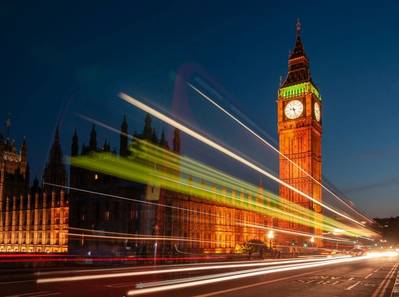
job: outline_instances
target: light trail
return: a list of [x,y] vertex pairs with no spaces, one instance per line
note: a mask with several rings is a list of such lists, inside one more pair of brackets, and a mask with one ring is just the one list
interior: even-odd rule
[[[52,186],[76,191],[80,191],[86,193],[113,198],[129,201],[142,203],[145,204],[158,206],[190,212],[198,214],[201,214],[218,218],[228,218],[223,215],[217,215],[212,213],[201,211],[194,210],[187,208],[180,207],[157,203],[146,201],[139,200],[111,194],[100,192],[84,189],[50,183],[45,182],[44,184]],[[234,223],[239,224],[246,221],[235,218]],[[340,241],[340,239],[336,239],[328,237],[320,237],[333,241]],[[274,229],[277,231],[281,232],[286,229]],[[312,232],[308,234],[309,237],[313,236]],[[289,229],[285,232],[292,232]],[[90,232],[96,231],[91,229],[90,229]],[[266,229],[270,227],[265,226]],[[101,230],[102,233],[106,231]],[[74,229],[79,229],[78,227]],[[79,235],[82,236],[82,234]],[[306,233],[301,233],[304,234]]]
[[375,223],[366,216],[358,211],[347,203],[346,201],[338,196],[324,185],[307,172],[304,169],[282,153],[275,147],[270,143],[245,124],[231,113],[224,108],[204,93],[190,83],[187,83],[189,86],[204,98],[220,110],[246,130],[254,136],[259,140],[288,161],[301,171],[303,173],[309,177],[315,182],[336,198],[336,199],[367,220],[372,223]]
[[[133,257],[93,257],[69,256],[61,255],[58,257],[46,257],[42,258],[41,256],[20,258],[11,259],[13,258],[0,259],[0,263],[60,263],[58,262],[67,263],[78,263],[97,262],[118,262],[149,261],[153,262],[156,261],[182,261],[205,260],[214,259],[216,260],[221,259],[225,259],[226,257],[219,256],[191,257]],[[44,273],[39,273],[40,275]]]
[[344,263],[348,263],[370,259],[376,258],[376,256],[361,256],[359,257],[352,257],[328,260],[312,263],[308,263],[293,265],[288,265],[266,268],[262,268],[237,272],[232,272],[210,275],[170,280],[157,282],[143,283],[135,286],[139,289],[127,291],[128,296],[133,296],[146,294],[163,292],[172,290],[188,288],[196,286],[212,284],[222,282],[269,274],[273,273],[298,270]]
[[254,224],[243,223],[239,225],[241,225],[249,227],[261,229],[266,230],[272,230],[278,233],[282,233],[307,237],[311,238],[311,237],[315,238],[324,239],[329,241],[348,242],[352,243],[353,241],[352,240],[348,240],[336,238],[327,237],[311,233],[299,232],[272,227],[258,225]]
[[283,209],[294,211],[288,214],[292,216],[294,212],[311,219],[314,225],[315,221],[323,221],[323,226],[341,226],[341,228],[349,228],[342,223],[309,210],[294,203],[286,199],[282,199],[278,196],[271,193],[263,189],[261,190],[257,187],[251,184],[238,179],[189,158],[175,154],[164,149],[142,140],[138,140],[140,144],[146,147],[145,152],[139,151],[135,153],[141,157],[147,159],[153,163],[158,164],[162,167],[167,167],[184,174],[201,179],[201,183],[207,180],[212,184],[220,185],[232,191],[235,189],[240,189],[240,192],[245,192],[255,199],[260,198],[264,201],[264,205],[252,205],[256,207],[264,208],[275,211],[276,207],[270,207],[274,204],[283,204]]
[[[326,261],[331,261],[331,258],[318,258],[314,259],[286,260],[282,261],[262,262],[251,263],[219,264],[208,265],[192,267],[172,268],[167,268],[155,270],[150,270],[130,272],[111,273],[103,274],[90,275],[74,276],[58,277],[48,278],[40,278],[35,281],[38,283],[70,282],[77,281],[100,279],[113,278],[135,276],[140,276],[158,274],[176,273],[198,271],[210,270],[231,269],[236,268],[255,267],[259,267],[276,265],[289,264],[308,263]],[[336,259],[346,258],[350,256],[341,256]]]
[[[183,156],[178,155],[126,133],[129,138],[133,139],[146,148],[145,150],[132,150],[135,155],[139,155],[142,158],[147,158],[150,162],[158,164],[162,167],[166,165],[177,172],[199,177],[202,180],[207,180],[211,177],[215,180],[209,180],[212,184],[214,183],[228,187],[232,189],[237,188],[247,190],[252,197],[256,197],[260,196],[269,200],[267,204],[283,203],[285,210],[292,210],[300,214],[302,220],[303,215],[307,216],[311,221],[308,220],[307,225],[315,226],[322,221],[324,226],[334,226],[346,229],[351,229],[351,233],[356,233],[352,228],[332,219],[304,208],[264,190],[260,193],[259,189],[250,184],[207,166],[199,162]],[[118,129],[84,115],[78,114],[83,119],[107,129],[117,134]],[[276,207],[272,207],[263,205],[255,205],[251,202],[252,207],[259,207],[267,209],[269,211],[282,213],[280,209],[276,210]],[[90,161],[85,164],[86,169],[99,170],[100,168],[93,167],[93,162]],[[193,187],[192,182],[183,185],[180,180],[173,180],[167,179],[167,180],[184,186]],[[292,213],[286,213],[287,216],[299,218]],[[234,197],[233,199],[240,203],[246,203]],[[156,174],[150,178],[163,178]],[[151,183],[151,181],[139,179],[140,182],[147,182]],[[120,162],[120,159],[114,159],[114,162]],[[205,190],[200,187],[196,187],[197,190]],[[78,164],[80,158],[75,158]],[[212,192],[212,194],[219,195],[219,193]],[[119,164],[121,167],[127,164]],[[131,168],[135,172],[137,168]],[[105,173],[110,174],[109,169]],[[144,173],[148,173],[145,169]],[[111,175],[115,175],[114,171]],[[229,199],[232,197],[225,197]],[[176,188],[171,190],[177,190]],[[235,208],[237,205],[233,205]]]
[[[333,231],[339,226],[349,235],[357,236],[361,235],[350,227],[338,222],[334,226],[323,224],[321,219],[317,220],[281,210],[280,208],[267,206],[253,201],[238,199],[232,195],[212,190],[193,180],[185,181],[180,177],[161,171],[146,163],[144,164],[123,158],[118,158],[108,153],[96,153],[89,156],[74,157],[71,159],[73,165],[130,180],[146,184],[151,184],[166,189],[200,197],[211,201],[222,202],[229,205],[231,201],[236,200],[240,203],[240,208],[251,211],[255,211],[262,214],[271,215],[285,220],[288,216],[297,223],[313,227],[321,228],[322,230]],[[288,203],[285,199],[283,203]]]
[[[149,147],[153,150],[153,154],[157,150],[161,150],[160,154],[154,154],[161,158],[162,165],[166,162],[165,158],[165,154],[169,156],[175,158],[180,158],[176,162],[177,165],[169,165],[172,163],[170,161],[168,165],[173,166],[173,169],[180,171],[185,169],[183,168],[189,167],[188,171],[186,170],[187,173],[198,174],[198,169],[203,169],[202,172],[205,173],[199,177],[202,178],[208,179],[210,175],[213,176],[217,175],[218,181],[219,184],[226,185],[220,177],[222,177],[226,179],[232,183],[236,183],[236,186],[241,189],[246,189],[252,192],[252,194],[259,195],[259,191],[252,185],[246,183],[207,166],[206,166],[199,162],[195,162],[189,159],[182,157],[176,155],[166,150],[157,147],[153,145],[126,133],[122,134],[126,136],[137,141],[141,144]],[[292,203],[291,204],[288,200],[284,200],[285,208],[294,209],[298,212],[301,212],[306,215],[312,218],[311,224],[314,224],[315,214],[310,214],[309,210],[301,207],[296,204]],[[88,121],[105,128],[113,132],[117,133],[118,130],[106,124],[81,114],[77,114],[82,118]],[[273,199],[279,203],[278,197],[267,191],[267,199]],[[144,156],[146,154],[143,152],[139,152],[140,156]],[[190,169],[196,168],[195,172]],[[334,221],[332,224],[336,224],[338,222]],[[185,164],[189,164],[183,166],[182,161]],[[326,217],[322,220],[326,222]],[[227,185],[231,187],[231,183]],[[322,218],[321,214],[319,219]],[[240,200],[234,199],[240,202]],[[281,212],[280,210],[277,211]]]
[[[132,270],[147,269],[152,267],[146,265],[141,266],[135,266],[111,268],[89,269],[80,269],[48,271],[41,271],[33,273],[39,278],[42,276],[53,275],[76,274],[99,272],[121,271]],[[264,260],[232,261],[210,262],[193,263],[177,264],[166,264],[161,267],[165,269],[171,267],[189,267],[209,265],[216,265],[244,263],[248,263],[273,262],[277,260],[273,259],[266,259]],[[196,259],[200,258],[205,260],[224,259],[226,257],[216,257],[208,255],[204,257],[192,257]],[[169,259],[186,259],[189,257],[183,258],[180,257],[176,258],[166,258]],[[140,259],[153,260],[153,257],[149,258],[137,258]]]
[[109,239],[122,240],[143,241],[176,241],[181,242],[179,241],[190,242],[211,243],[219,243],[216,241],[211,241],[196,239],[185,238],[175,237],[152,236],[126,236],[104,235],[99,235],[80,233],[75,233],[67,232],[69,233],[64,233],[70,236],[81,237],[94,238]]
[[[200,178],[205,181],[211,177],[214,179],[209,182],[229,187],[233,190],[235,188],[244,189],[254,198],[260,196],[269,200],[267,204],[281,203],[285,204],[284,209],[289,209],[294,211],[300,213],[302,222],[304,220],[303,215],[307,216],[312,221],[308,221],[306,225],[314,226],[323,222],[323,226],[338,226],[345,229],[350,227],[327,217],[323,217],[321,214],[315,213],[285,199],[279,199],[279,197],[269,192],[262,190],[262,193],[254,186],[203,164],[183,156],[177,155],[169,151],[156,146],[131,135],[124,133],[130,138],[147,148],[144,151],[132,149],[141,158],[147,158],[152,162],[158,164],[162,167],[167,166],[176,171]],[[81,118],[105,128],[116,133],[118,130],[106,124],[86,116],[79,114]],[[283,213],[280,209],[264,205],[256,205],[251,202],[252,207],[260,207],[269,211]],[[169,182],[177,183],[184,187],[195,187],[190,180],[190,184],[184,184],[178,180],[172,180],[166,178]],[[84,166],[87,169],[100,170],[94,166],[92,161],[88,161]],[[202,182],[200,187],[195,189],[205,191],[211,194],[219,195],[221,193],[211,192],[207,189],[202,188]],[[236,200],[239,203],[248,203],[234,197],[226,197],[224,198]],[[287,213],[283,211],[284,215],[300,218],[292,213]],[[165,177],[155,174],[158,178],[165,179]],[[113,175],[116,173],[110,173],[108,169],[105,173]],[[79,158],[75,158],[77,163],[81,162]],[[140,179],[139,182],[147,182],[149,181]],[[129,171],[138,171],[134,167]],[[115,159],[114,162],[120,162],[120,159]],[[152,181],[155,176],[151,176]],[[122,166],[127,164],[118,164]],[[171,190],[177,190],[175,187]],[[353,234],[353,228],[350,228]],[[127,179],[127,176],[122,177]],[[120,173],[118,169],[117,174]],[[147,174],[149,172],[143,171]],[[233,205],[235,208],[237,205]]]
[[249,167],[267,177],[277,182],[291,190],[315,203],[324,208],[334,213],[359,225],[364,227],[364,225],[352,218],[320,202],[312,197],[301,191],[289,184],[276,177],[272,174],[263,169],[249,161],[226,148],[210,139],[187,127],[183,125],[169,117],[163,114],[151,107],[124,93],[119,93],[120,98],[142,110],[189,135],[201,142],[208,145],[213,148],[224,154]]

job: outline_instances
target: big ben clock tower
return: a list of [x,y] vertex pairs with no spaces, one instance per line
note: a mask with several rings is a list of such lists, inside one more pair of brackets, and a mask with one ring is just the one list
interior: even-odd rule
[[[322,175],[321,171],[322,167],[321,152],[322,120],[322,104],[320,94],[311,77],[309,61],[305,53],[301,38],[301,26],[298,20],[296,27],[296,39],[295,46],[289,57],[288,64],[288,73],[285,79],[281,84],[279,89],[277,102],[279,145],[280,152],[288,158],[280,157],[280,178],[297,189],[319,201],[323,198],[320,184]],[[305,208],[313,210],[317,213],[321,213],[321,207],[305,197],[281,185],[280,194],[282,198],[298,204]],[[314,233],[318,234],[320,231],[313,228],[300,226],[287,221],[280,223],[285,227],[302,231],[308,233]]]

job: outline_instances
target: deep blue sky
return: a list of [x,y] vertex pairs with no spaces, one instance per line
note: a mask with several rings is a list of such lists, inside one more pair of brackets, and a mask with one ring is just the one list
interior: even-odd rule
[[[399,215],[399,159],[397,154],[399,150],[399,79],[398,74],[399,58],[399,25],[397,14],[399,7],[395,2],[381,1],[369,5],[361,1],[307,1],[243,2],[237,6],[230,1],[162,1],[146,4],[142,1],[84,1],[80,4],[69,1],[25,1],[2,1],[0,5],[0,70],[1,102],[0,119],[5,120],[10,111],[12,122],[12,135],[19,143],[23,136],[27,137],[33,175],[40,175],[46,158],[55,124],[67,102],[94,98],[101,103],[124,89],[134,90],[149,97],[171,97],[173,86],[171,75],[184,63],[198,63],[238,99],[238,104],[255,122],[269,133],[276,136],[276,115],[275,108],[276,92],[280,76],[286,73],[288,52],[294,44],[296,18],[301,18],[304,45],[311,62],[312,73],[324,99],[323,171],[325,176],[371,216],[384,216]],[[62,137],[64,149],[69,152],[72,127],[64,126]],[[124,110],[110,106],[110,112],[120,116]]]

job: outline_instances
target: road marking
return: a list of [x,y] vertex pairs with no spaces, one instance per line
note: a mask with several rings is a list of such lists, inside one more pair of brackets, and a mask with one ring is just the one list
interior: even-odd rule
[[375,273],[373,272],[364,277],[364,279],[367,279]]
[[346,290],[351,290],[355,287],[361,283],[361,281],[359,281],[350,286],[345,289]]
[[388,273],[386,276],[374,292],[372,296],[370,297],[377,297],[377,296],[381,297],[385,295],[385,292],[386,288],[390,282],[391,278],[395,271],[397,266],[398,266],[398,263],[396,263]]
[[320,271],[315,271],[292,276],[288,277],[285,277],[277,279],[261,282],[256,283],[248,285],[237,287],[232,288],[209,293],[195,296],[193,297],[206,297],[218,295],[220,294],[232,292],[254,287],[272,283],[291,279],[299,277],[306,275],[323,271],[324,270],[318,270]]
[[397,267],[399,264],[397,263],[393,268],[393,269],[390,276],[389,277],[386,281],[386,282],[379,296],[380,297],[386,296],[385,295],[385,293],[388,286],[391,280],[395,275],[395,271]]
[[397,272],[396,279],[391,293],[390,297],[398,297],[399,295],[399,272]]

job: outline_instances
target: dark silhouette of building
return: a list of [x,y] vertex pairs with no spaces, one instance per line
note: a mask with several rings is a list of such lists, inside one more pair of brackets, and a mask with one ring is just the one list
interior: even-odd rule
[[376,218],[374,219],[380,226],[382,233],[383,240],[387,240],[383,242],[387,247],[391,246],[395,244],[399,244],[399,217],[391,217],[389,218]]
[[66,186],[67,182],[67,175],[65,166],[64,162],[64,158],[61,146],[59,132],[59,128],[57,125],[53,143],[50,150],[49,157],[44,170],[43,179],[44,191],[50,192],[53,190],[60,190],[61,186]]
[[[123,238],[129,235],[139,234],[140,228],[140,205],[136,201],[144,197],[145,185],[135,183],[120,179],[116,177],[85,169],[71,166],[70,171],[70,196],[69,200],[70,210],[70,228],[71,232],[78,235],[71,236],[69,240],[70,252],[80,254],[103,255],[116,255],[136,252],[139,247],[134,241]],[[78,149],[79,145],[76,129],[72,138],[71,155],[74,157],[103,152],[110,152],[110,143],[106,141],[101,149],[97,147],[97,134],[94,124],[89,135],[89,146],[83,145],[80,155]],[[125,116],[121,125],[119,154],[120,158],[129,156],[128,131],[128,124]],[[151,126],[151,118],[147,116],[144,135],[150,139],[153,135],[153,130]],[[105,240],[102,235],[115,236],[119,238]]]

